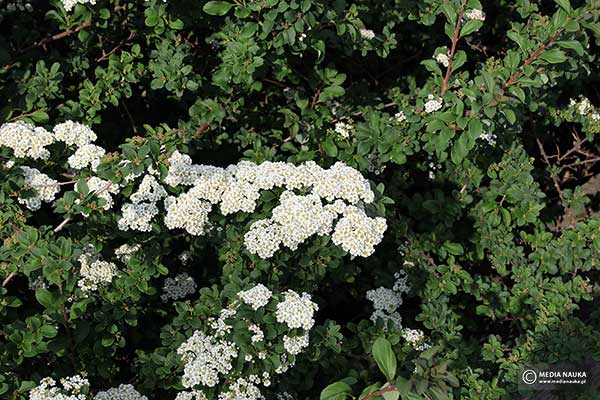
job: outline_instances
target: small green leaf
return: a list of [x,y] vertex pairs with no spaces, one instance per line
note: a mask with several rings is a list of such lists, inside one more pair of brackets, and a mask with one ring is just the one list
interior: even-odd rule
[[352,393],[350,386],[344,382],[339,381],[329,385],[321,392],[320,396],[320,400],[340,400],[347,399],[348,395]]
[[394,378],[396,373],[397,363],[396,357],[392,349],[390,342],[384,338],[378,338],[373,345],[373,355],[378,366],[383,373],[387,377],[388,382],[392,382]]
[[209,1],[204,5],[203,10],[206,14],[217,16],[222,16],[228,13],[231,8],[232,8],[233,4],[225,1]]
[[41,123],[47,122],[49,120],[49,116],[48,115],[45,111],[41,110],[39,110],[31,114],[31,118],[36,122]]

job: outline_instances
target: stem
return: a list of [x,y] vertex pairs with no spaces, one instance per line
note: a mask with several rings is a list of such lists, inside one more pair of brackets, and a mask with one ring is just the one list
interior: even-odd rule
[[65,305],[62,303],[61,307],[64,320],[64,324],[66,329],[67,337],[70,347],[69,357],[73,368],[76,372],[77,368],[77,365],[75,356],[76,352],[76,347],[73,338]]
[[64,227],[71,219],[70,217],[66,217],[54,230],[55,234],[56,233],[62,230]]
[[393,391],[398,391],[399,393],[399,389],[394,385],[391,385],[384,388],[374,392],[366,396],[363,400],[368,400],[376,397],[388,392]]
[[43,184],[35,185],[31,185],[29,186],[33,188],[44,187],[48,187],[61,186],[75,183],[78,181],[67,181],[65,182],[59,182],[52,184]]
[[21,52],[25,52],[32,49],[37,47],[44,46],[49,43],[53,41],[61,39],[67,37],[76,33],[83,29],[87,28],[91,26],[92,21],[90,20],[83,23],[72,29],[68,29],[64,31],[41,40],[38,42],[22,50]]
[[16,272],[11,272],[4,280],[2,284],[3,287],[5,287],[10,281],[15,275],[16,277]]
[[550,39],[536,50],[523,64],[515,73],[513,73],[503,87],[505,90],[515,83],[516,79],[521,75],[522,68],[529,65],[549,46],[556,40],[562,31],[562,29],[554,34]]
[[463,0],[459,14],[457,22],[452,40],[451,50],[450,51],[448,64],[444,80],[442,85],[441,94],[442,98],[447,90],[448,83],[451,75],[453,61],[456,50],[457,44],[459,39],[460,29],[465,8],[467,1]]

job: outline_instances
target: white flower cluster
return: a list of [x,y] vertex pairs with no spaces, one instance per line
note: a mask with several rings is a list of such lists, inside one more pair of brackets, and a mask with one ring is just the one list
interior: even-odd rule
[[21,121],[10,123],[5,123],[0,126],[0,146],[5,146],[12,149],[15,157],[19,158],[46,159],[50,156],[50,151],[44,147],[52,144],[55,140],[52,134],[43,128]]
[[97,139],[97,135],[87,126],[73,121],[66,121],[66,122],[55,125],[53,129],[54,140],[61,141],[70,146],[82,147],[93,142]]
[[570,99],[569,107],[574,107],[579,114],[583,116],[590,116],[594,120],[600,119],[600,114],[595,112],[595,108],[588,98],[582,96],[579,102],[574,99]]
[[156,180],[152,175],[145,175],[136,192],[130,196],[131,203],[127,203],[122,206],[122,217],[119,219],[118,224],[120,230],[137,230],[145,232],[151,231],[152,227],[152,221],[159,212],[157,202],[161,199],[167,196],[167,192]]
[[32,280],[31,277],[29,278],[28,287],[30,290],[35,291],[40,288],[47,288],[48,286],[47,282],[45,280],[43,275],[41,275],[36,278]]
[[78,281],[78,285],[85,294],[97,290],[100,285],[105,285],[110,283],[115,275],[118,273],[118,269],[114,263],[103,261],[95,251],[90,249],[90,250],[83,253],[78,259],[81,265],[80,272],[81,277]]
[[198,390],[193,390],[189,392],[179,392],[176,397],[175,400],[208,400],[208,399],[205,394]]
[[137,391],[132,385],[128,384],[122,384],[115,388],[111,388],[106,391],[102,391],[98,392],[94,398],[94,400],[148,400],[148,398]]
[[160,296],[163,302],[165,302],[169,299],[177,300],[186,297],[186,296],[195,292],[197,288],[197,285],[193,278],[186,273],[180,273],[174,278],[167,278],[164,283],[163,288],[163,294]]
[[[265,162],[259,165],[244,161],[225,169],[209,166],[191,164],[191,158],[176,151],[169,158],[169,170],[164,182],[171,186],[182,185],[193,186],[190,190],[177,197],[168,197],[165,201],[166,214],[165,225],[170,229],[182,228],[194,235],[204,234],[208,229],[208,217],[213,205],[219,204],[222,215],[238,212],[254,212],[261,191],[281,187],[288,189],[280,198],[280,205],[273,210],[273,216],[268,219],[256,221],[245,236],[245,245],[250,252],[269,259],[282,245],[295,250],[298,245],[314,234],[325,235],[331,233],[335,219],[340,214],[344,214],[335,230],[336,242],[353,255],[366,257],[374,252],[374,246],[379,243],[386,228],[385,220],[381,218],[370,218],[355,206],[358,202],[371,203],[375,199],[369,183],[358,171],[339,162],[328,169],[323,169],[313,162],[308,162],[298,166],[281,162]],[[294,189],[310,189],[310,193],[304,196],[296,195]],[[323,199],[329,202],[340,200],[336,205],[323,204]]]
[[368,40],[372,40],[374,37],[375,39],[375,34],[372,30],[364,28],[361,28],[359,32],[362,38]]
[[343,122],[337,122],[335,125],[334,131],[342,137],[346,139],[349,138],[354,129],[353,125]]
[[[99,198],[100,198],[106,201],[102,208],[105,210],[109,210],[114,205],[114,201],[111,195],[115,195],[119,193],[119,185],[110,181],[106,180],[96,177],[90,177],[87,181],[87,185],[90,193],[94,193]],[[76,185],[74,191],[79,192]],[[78,198],[75,202],[79,202]]]
[[447,53],[439,53],[434,56],[435,60],[440,64],[445,67],[448,67],[450,59]]
[[440,110],[442,107],[443,102],[442,98],[435,98],[435,96],[429,93],[428,97],[428,101],[424,104],[426,114],[427,113],[431,113]]
[[[273,312],[264,308],[271,300],[281,298],[263,285],[258,284],[247,290],[238,292],[229,306],[221,310],[218,318],[208,318],[208,331],[195,331],[193,335],[179,347],[178,352],[184,364],[183,386],[193,391],[180,393],[176,399],[182,400],[193,399],[204,399],[204,393],[198,390],[197,385],[214,387],[220,383],[223,385],[216,398],[220,400],[255,400],[264,399],[258,387],[262,385],[266,387],[271,385],[271,372],[264,369],[271,363],[263,364],[267,359],[279,358],[280,366],[273,371],[277,374],[283,373],[294,365],[294,357],[310,344],[308,331],[314,324],[313,314],[317,307],[305,292],[301,296],[290,290],[284,293],[283,300],[278,302],[275,315],[278,322],[285,323],[290,330],[277,341],[272,338],[265,342],[265,333],[257,320],[265,317],[263,312]],[[231,339],[239,334],[240,329],[250,333],[253,352],[246,350],[243,358],[238,358],[240,351]],[[249,363],[253,370],[259,369],[263,371],[261,375],[243,373],[243,363]],[[302,333],[291,334],[291,329],[304,329]],[[238,317],[238,312],[244,303],[248,306]],[[276,353],[282,344],[286,352],[281,354]],[[259,311],[255,316],[249,315],[250,310]],[[233,365],[238,365],[234,370]]]
[[45,174],[41,173],[39,170],[25,166],[20,167],[24,175],[24,184],[35,192],[34,196],[26,199],[22,198],[18,198],[18,202],[24,205],[29,209],[33,211],[38,210],[41,206],[41,202],[52,202],[57,194],[61,189],[56,180],[50,178]]
[[254,310],[258,310],[259,308],[267,305],[270,300],[272,296],[272,292],[267,287],[262,284],[258,284],[252,288],[245,291],[238,292],[238,295],[243,302],[248,305]]
[[311,301],[311,297],[307,292],[301,295],[291,290],[289,290],[284,293],[284,301],[277,303],[276,318],[279,323],[284,323],[291,329],[302,328],[307,331],[311,329],[315,322],[314,317],[314,312],[318,310],[318,305]]
[[402,332],[403,338],[413,347],[417,350],[422,351],[432,347],[428,342],[427,344],[423,331],[409,328],[405,328]]
[[32,389],[29,393],[29,400],[86,400],[87,396],[87,392],[89,388],[89,384],[88,380],[79,375],[60,379],[61,388],[54,379],[50,377],[43,378],[38,386]]
[[119,259],[121,262],[126,263],[128,262],[132,255],[141,249],[141,245],[139,244],[129,245],[131,244],[124,244],[115,249],[115,254]]
[[394,116],[394,118],[397,123],[401,123],[405,121],[406,120],[406,116],[404,112],[404,111],[400,110],[402,111],[397,112]]
[[305,348],[309,345],[309,340],[308,333],[303,334],[305,335],[290,337],[286,334],[283,339],[284,347],[287,352],[293,355],[297,355]]
[[89,4],[94,5],[96,4],[96,0],[62,0],[65,11],[69,12],[78,4]]
[[407,283],[408,279],[406,272],[402,271],[394,275],[395,281],[392,289],[381,287],[373,290],[369,290],[366,294],[366,298],[373,303],[374,311],[370,318],[374,324],[379,319],[383,320],[385,327],[384,329],[387,330],[388,321],[392,321],[396,329],[401,329],[401,317],[398,310],[403,301],[402,295],[410,290]]
[[193,335],[186,341],[181,344],[177,351],[184,363],[184,374],[182,380],[183,387],[190,388],[199,385],[214,387],[219,381],[219,375],[226,375],[233,367],[232,362],[238,356],[238,351],[234,343],[211,336],[206,336],[202,331],[195,331]]
[[0,22],[2,22],[4,16],[3,14],[4,10],[7,13],[12,13],[17,11],[22,12],[31,12],[33,9],[32,5],[28,2],[23,0],[0,0]]
[[100,162],[100,159],[105,155],[106,151],[102,147],[92,144],[85,144],[77,149],[74,154],[69,157],[67,161],[70,167],[76,170],[80,170],[89,167],[95,172]]
[[471,9],[464,14],[466,18],[470,20],[474,20],[485,21],[485,14],[482,10],[476,9]]

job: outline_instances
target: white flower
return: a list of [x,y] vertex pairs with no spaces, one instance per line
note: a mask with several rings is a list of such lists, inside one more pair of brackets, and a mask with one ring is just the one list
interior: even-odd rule
[[92,144],[87,144],[77,149],[75,153],[69,157],[67,161],[70,167],[74,169],[79,170],[84,168],[89,167],[95,172],[100,162],[100,159],[104,156],[106,152],[102,147]]
[[290,329],[301,328],[306,330],[310,330],[314,324],[314,312],[318,310],[317,304],[311,301],[311,297],[308,293],[303,293],[302,296],[291,290],[284,292],[285,300],[277,304],[276,318],[279,323],[285,323]]
[[437,62],[445,67],[448,67],[450,59],[448,55],[449,54],[441,53],[437,53],[439,54],[435,55],[435,59]]
[[591,116],[592,119],[595,120],[600,120],[600,114],[596,113],[593,113]]
[[380,318],[385,324],[385,330],[387,330],[388,321],[392,321],[396,329],[400,329],[402,320],[398,310],[403,301],[402,294],[407,293],[410,289],[407,283],[408,278],[404,270],[394,274],[395,281],[392,289],[381,287],[373,290],[369,290],[366,294],[366,298],[373,303],[374,311],[370,318],[374,324]]
[[141,249],[141,245],[139,244],[135,244],[131,245],[126,243],[120,246],[116,249],[115,250],[115,254],[119,259],[121,262],[126,263],[128,262],[132,255]]
[[128,384],[122,384],[115,388],[111,388],[106,391],[102,391],[98,392],[94,398],[94,400],[149,400],[146,396],[141,395],[132,385]]
[[286,334],[283,339],[284,345],[285,350],[289,353],[293,355],[297,355],[297,354],[301,353],[302,349],[306,348],[309,344],[309,338],[308,333],[303,334],[305,335],[299,336],[290,337]]
[[251,342],[254,343],[262,342],[264,339],[264,333],[260,327],[258,325],[254,324],[249,324],[248,327],[249,331],[253,333],[252,337],[251,338]]
[[368,40],[372,40],[374,37],[375,39],[375,34],[372,30],[364,28],[361,28],[360,31],[359,31],[362,38]]
[[272,292],[268,288],[262,284],[258,284],[252,288],[248,290],[239,292],[238,295],[245,304],[250,305],[253,310],[257,310],[261,307],[266,306],[270,300],[272,296]]
[[354,128],[351,124],[343,122],[337,122],[335,125],[334,131],[342,137],[346,139],[350,137],[351,132],[353,132]]
[[89,4],[94,5],[96,4],[96,0],[62,0],[65,11],[69,12],[78,4]]
[[57,181],[40,172],[39,170],[25,166],[21,166],[20,169],[22,170],[24,177],[24,184],[28,189],[32,189],[35,195],[26,199],[18,197],[18,202],[25,205],[28,209],[33,211],[38,210],[41,206],[41,202],[52,202],[55,198],[56,194],[60,192],[60,187]]
[[79,375],[75,375],[75,376],[64,378],[60,380],[61,387],[57,386],[57,382],[53,378],[49,377],[43,378],[38,386],[32,389],[29,393],[29,400],[87,400],[87,395],[83,393],[84,389],[89,388],[89,381]]
[[117,275],[118,270],[115,264],[113,263],[100,260],[98,255],[93,252],[86,252],[79,257],[78,260],[81,264],[80,273],[81,277],[78,281],[78,287],[84,292],[88,293],[97,290],[99,286],[105,285],[111,283],[113,277]]
[[383,239],[383,234],[387,228],[387,224],[385,219],[380,217],[374,218],[369,217],[361,210],[353,206],[348,206],[343,217],[336,223],[332,238],[333,243],[341,247],[353,256],[369,257],[375,250],[375,246]]
[[406,120],[406,116],[404,112],[402,111],[398,111],[394,116],[395,119],[397,123],[401,123]]
[[50,156],[50,152],[45,147],[55,142],[54,138],[51,133],[40,127],[37,128],[31,124],[21,121],[10,123],[5,123],[0,126],[0,146],[5,146],[11,148],[15,157],[19,158],[46,159]]
[[216,337],[206,336],[202,331],[195,331],[191,337],[180,345],[177,351],[184,363],[184,374],[182,380],[183,387],[191,388],[197,385],[202,385],[210,387],[214,387],[219,381],[219,375],[226,375],[233,367],[232,363],[239,353],[234,343],[215,338]]
[[465,17],[470,20],[475,20],[484,21],[485,19],[485,14],[482,10],[476,9],[471,9],[465,13]]
[[[103,179],[96,177],[90,177],[87,181],[87,185],[90,193],[95,193],[97,197],[105,200],[106,202],[102,208],[105,210],[109,210],[114,204],[113,198],[111,194],[115,195],[119,193],[119,185]],[[77,186],[75,186],[75,191],[78,192]]]
[[53,129],[53,134],[56,140],[64,142],[69,146],[74,145],[78,148],[93,142],[97,139],[97,135],[88,127],[82,124],[70,120],[63,123],[55,125]]
[[176,397],[175,400],[208,400],[205,394],[198,390],[193,390],[189,392],[179,392]]
[[442,107],[443,102],[442,98],[437,98],[437,99],[431,94],[429,95],[428,96],[428,100],[425,104],[424,106],[425,108],[425,112],[428,113],[434,112],[440,110]]
[[170,229],[182,228],[192,235],[203,235],[208,229],[208,216],[213,206],[207,201],[199,199],[194,188],[189,191],[182,194],[178,197],[170,197],[165,200],[165,208],[167,213],[164,219],[165,225]]
[[186,296],[195,292],[197,288],[197,285],[193,278],[184,272],[179,274],[174,278],[167,278],[163,286],[163,293],[160,298],[164,301],[166,301],[169,299],[177,300],[186,297]]
[[130,200],[134,203],[139,203],[145,201],[152,202],[154,203],[168,196],[165,189],[159,184],[154,176],[150,175],[145,175],[141,183],[138,188],[138,191],[134,193],[130,196]]
[[152,222],[154,218],[159,212],[159,211],[155,203],[138,203],[136,204],[128,203],[123,205],[121,210],[122,216],[117,223],[120,230],[126,231],[130,229],[133,230],[138,230],[144,232],[149,232],[152,228]]

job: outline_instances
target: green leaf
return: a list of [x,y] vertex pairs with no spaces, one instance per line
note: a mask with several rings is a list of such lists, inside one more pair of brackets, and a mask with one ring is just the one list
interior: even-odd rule
[[379,337],[374,343],[373,346],[373,355],[378,366],[383,373],[387,377],[388,382],[392,382],[394,378],[396,373],[397,363],[396,357],[392,349],[390,342],[384,338]]
[[558,49],[549,49],[544,51],[539,55],[539,59],[541,59],[547,61],[547,62],[552,64],[561,63],[567,60],[567,58],[565,54],[562,50]]
[[50,310],[55,310],[59,308],[60,304],[60,297],[54,294],[43,288],[36,289],[35,296],[36,298],[41,305]]
[[225,1],[210,1],[204,5],[203,10],[206,14],[217,16],[222,16],[226,14],[232,8],[233,4]]
[[569,0],[555,0],[556,3],[563,9],[568,13],[570,13],[572,12],[572,8],[570,4]]
[[441,246],[449,253],[453,255],[460,255],[464,253],[464,249],[460,243],[455,243],[447,241]]
[[36,122],[41,123],[47,122],[49,120],[49,116],[48,115],[45,111],[41,110],[39,110],[31,114],[31,118]]
[[344,382],[338,381],[328,386],[321,392],[320,396],[320,400],[340,400],[347,399],[348,395],[352,393],[350,386]]
[[574,40],[560,40],[555,42],[558,46],[565,48],[574,50],[578,56],[583,56],[584,54],[584,49],[580,41]]

